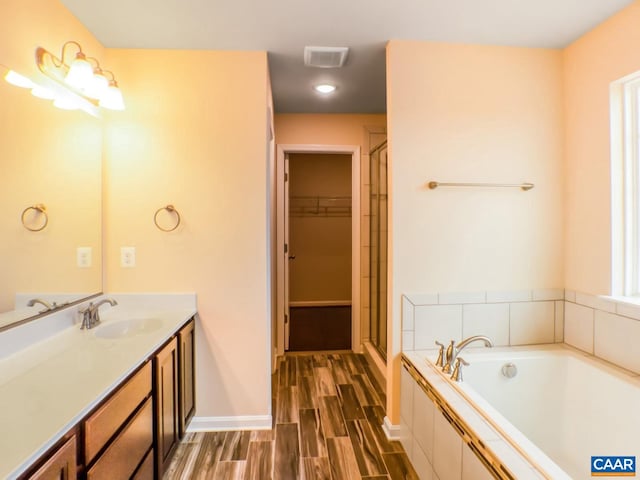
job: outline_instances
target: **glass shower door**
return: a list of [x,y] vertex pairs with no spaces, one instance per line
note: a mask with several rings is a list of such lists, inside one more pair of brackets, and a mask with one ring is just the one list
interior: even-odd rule
[[387,341],[387,240],[388,232],[387,175],[387,145],[385,141],[370,152],[370,296],[370,340],[382,357],[386,361]]

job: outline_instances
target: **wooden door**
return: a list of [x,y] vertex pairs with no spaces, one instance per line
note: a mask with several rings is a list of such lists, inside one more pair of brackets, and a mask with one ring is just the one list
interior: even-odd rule
[[162,478],[163,473],[170,460],[178,441],[179,424],[178,417],[178,357],[177,338],[174,337],[154,358],[155,370],[155,400],[156,442],[157,468],[158,478]]
[[185,435],[188,424],[195,412],[195,323],[193,319],[179,331],[178,335],[180,364],[179,369],[179,434],[181,439]]

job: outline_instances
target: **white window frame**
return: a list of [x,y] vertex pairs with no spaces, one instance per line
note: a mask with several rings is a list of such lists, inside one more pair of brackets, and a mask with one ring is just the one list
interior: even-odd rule
[[630,297],[640,297],[640,73],[623,78],[611,86],[611,101],[612,193],[612,294]]

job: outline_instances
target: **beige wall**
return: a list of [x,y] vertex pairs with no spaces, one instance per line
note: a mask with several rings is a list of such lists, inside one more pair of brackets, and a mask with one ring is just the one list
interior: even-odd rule
[[363,341],[369,337],[369,233],[369,149],[376,145],[371,145],[371,138],[376,142],[383,139],[381,134],[370,135],[369,131],[378,132],[386,130],[387,116],[382,114],[277,114],[275,118],[276,144],[360,145],[361,151],[361,179],[360,183],[361,227],[360,231],[361,241],[360,312],[361,336]]
[[[62,44],[71,38],[80,42],[87,51],[99,58],[104,58],[104,49],[58,1],[25,0],[18,2],[3,2],[0,8],[0,146],[0,262],[0,312],[13,309],[15,292],[41,293],[63,293],[100,292],[102,284],[101,263],[101,187],[102,122],[79,111],[64,111],[53,107],[52,102],[33,97],[29,91],[6,83],[2,77],[9,68],[38,81],[40,76],[35,63],[35,50],[39,45],[59,55]],[[42,232],[29,232],[21,225],[21,213],[27,207],[39,203],[46,204],[49,217],[49,225]],[[76,250],[79,246],[92,248],[92,267],[79,269],[76,265]]]
[[[267,162],[268,71],[266,52],[229,52],[158,50],[113,50],[108,51],[109,62],[118,73],[128,110],[110,116],[106,133],[105,224],[107,290],[113,292],[197,292],[199,317],[197,350],[197,415],[201,417],[224,416],[262,416],[270,414],[271,313],[269,283],[268,167]],[[174,204],[182,216],[182,225],[175,231],[167,234],[156,229],[153,222],[154,211],[168,204]],[[120,268],[120,246],[136,246],[137,267],[129,269]]]
[[569,289],[595,294],[611,294],[611,234],[610,117],[610,83],[622,77],[640,70],[640,2],[635,2],[566,48],[564,52],[565,75],[564,80],[566,123],[566,181],[565,286]]
[[[389,127],[390,195],[390,313],[387,384],[388,396],[387,413],[393,423],[398,423],[399,397],[398,381],[401,323],[400,314],[401,294],[409,293],[509,290],[562,286],[562,197],[563,175],[562,59],[561,52],[554,50],[399,41],[391,41],[387,48],[387,88]],[[533,182],[537,187],[526,193],[516,189],[468,189],[442,188],[432,191],[425,187],[429,180],[445,182]]]
[[330,302],[351,300],[351,215],[344,207],[347,203],[336,203],[336,209],[319,206],[317,211],[313,211],[313,197],[317,198],[321,205],[329,205],[323,198],[342,197],[351,197],[351,155],[291,154],[289,158],[289,193],[294,211],[290,216],[289,229],[289,239],[290,255],[296,255],[289,263],[290,273],[290,302]]

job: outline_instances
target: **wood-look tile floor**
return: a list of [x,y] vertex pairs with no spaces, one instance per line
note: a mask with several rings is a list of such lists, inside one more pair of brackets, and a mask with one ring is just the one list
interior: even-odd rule
[[197,433],[187,434],[179,446],[164,479],[264,480],[382,480],[419,479],[400,443],[387,440],[381,427],[384,416],[385,395],[374,379],[363,356],[351,353],[288,355],[279,359],[278,367],[272,378],[274,426],[272,430]]

